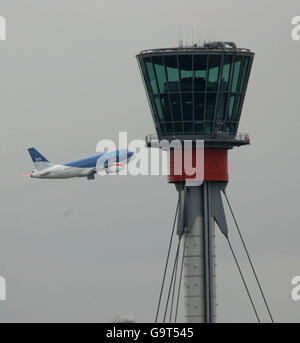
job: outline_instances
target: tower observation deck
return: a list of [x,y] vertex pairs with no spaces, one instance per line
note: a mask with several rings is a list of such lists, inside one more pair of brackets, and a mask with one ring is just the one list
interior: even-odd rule
[[[238,48],[234,42],[213,42],[201,45],[185,46],[170,48],[143,50],[136,56],[145,88],[155,127],[156,134],[146,136],[146,144],[153,148],[153,142],[169,141],[192,142],[190,148],[184,147],[180,149],[170,148],[170,173],[167,182],[175,184],[179,196],[178,207],[177,232],[180,238],[184,237],[183,250],[184,280],[185,298],[184,296],[185,318],[186,322],[216,322],[216,316],[215,228],[215,222],[228,240],[228,231],[222,199],[228,180],[228,150],[234,147],[251,144],[248,134],[238,134],[238,129],[254,56],[254,53],[247,49]],[[185,175],[185,167],[179,175],[174,168],[177,158],[183,165],[186,158],[184,154],[188,149],[192,151],[192,159],[198,156],[204,156],[200,163],[203,167],[203,173],[200,180],[195,177],[194,181],[202,181],[194,186],[186,181],[194,178]],[[197,149],[198,140],[203,142],[202,152]]]
[[[206,145],[219,146],[227,142],[227,147],[249,144],[249,135],[237,133],[239,123],[252,65],[254,53],[247,49],[237,48],[233,42],[214,42],[198,46],[169,48],[145,50],[139,53],[137,57],[150,106],[157,134],[159,140],[164,139],[172,140],[176,137],[178,139],[205,139]],[[147,139],[148,145],[155,136],[149,135]]]

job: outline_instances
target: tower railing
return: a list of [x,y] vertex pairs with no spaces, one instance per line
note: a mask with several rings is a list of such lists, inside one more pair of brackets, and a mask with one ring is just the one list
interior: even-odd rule
[[[239,133],[235,134],[224,132],[210,133],[202,132],[204,133],[199,133],[195,134],[187,135],[184,136],[186,140],[192,139],[193,140],[199,139],[200,140],[213,141],[211,140],[219,141],[217,140],[227,141],[225,140],[231,141],[244,142],[245,144],[249,144],[250,142],[250,138],[248,133]],[[150,134],[145,137],[145,141],[147,146],[156,145],[159,141],[159,140],[168,139],[171,137],[175,140],[176,139],[180,139],[181,141],[182,135],[183,134],[177,134],[179,135],[173,134],[166,135],[162,134],[160,138],[160,139],[159,138],[157,134]]]

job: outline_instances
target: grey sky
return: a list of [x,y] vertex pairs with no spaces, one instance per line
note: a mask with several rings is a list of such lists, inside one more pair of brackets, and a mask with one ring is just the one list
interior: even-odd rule
[[[0,0],[0,14],[7,20],[7,41],[0,41],[0,98],[2,123],[0,152],[2,164],[1,190],[0,273],[7,281],[7,302],[0,302],[0,321],[109,321],[117,313],[134,316],[137,321],[151,321],[154,317],[167,247],[177,196],[174,186],[167,184],[166,177],[98,177],[94,183],[85,179],[63,180],[37,180],[22,178],[20,174],[31,171],[33,167],[26,148],[33,145],[53,162],[63,162],[94,154],[97,141],[102,138],[117,139],[118,131],[128,131],[129,138],[141,138],[153,132],[154,128],[135,57],[143,49],[177,45],[179,31],[191,41],[192,29],[195,38],[234,41],[241,47],[251,48],[256,54],[239,130],[250,133],[252,146],[230,151],[230,180],[228,192],[277,321],[300,321],[300,302],[291,301],[291,278],[300,274],[299,185],[299,120],[300,41],[291,40],[292,17],[300,14],[299,1],[247,1],[229,0],[179,1],[175,0],[151,1],[7,0]],[[218,321],[255,321],[253,314],[224,239],[218,232],[217,245]],[[233,243],[238,247],[233,225],[229,219]],[[257,301],[263,318],[268,320],[261,303]],[[241,252],[241,264],[248,267]]]

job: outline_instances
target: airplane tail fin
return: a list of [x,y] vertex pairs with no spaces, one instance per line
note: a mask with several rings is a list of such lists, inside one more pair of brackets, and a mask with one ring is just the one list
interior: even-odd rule
[[39,171],[45,169],[46,169],[52,166],[52,163],[51,163],[41,154],[34,148],[32,147],[33,148],[29,148],[28,151],[31,157],[36,169]]

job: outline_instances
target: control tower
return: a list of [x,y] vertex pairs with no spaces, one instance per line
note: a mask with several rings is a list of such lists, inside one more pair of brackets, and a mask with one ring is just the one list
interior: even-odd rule
[[[138,54],[137,58],[156,130],[156,135],[146,136],[146,143],[151,148],[153,141],[190,141],[191,145],[178,151],[174,148],[169,150],[170,168],[168,183],[174,183],[179,194],[178,209],[177,234],[183,237],[184,259],[184,301],[186,322],[202,322],[211,323],[216,321],[216,284],[215,261],[215,222],[227,238],[228,230],[221,195],[225,190],[228,180],[228,149],[250,144],[249,135],[237,133],[254,55],[249,49],[238,48],[234,42],[212,42],[201,45],[145,50]],[[175,166],[177,162],[184,164],[185,149],[189,149],[194,162],[199,154],[203,171],[201,180],[194,177],[195,184],[187,183],[194,178],[186,175],[184,167],[181,174],[175,173]],[[197,150],[197,141],[203,141],[203,151]]]

